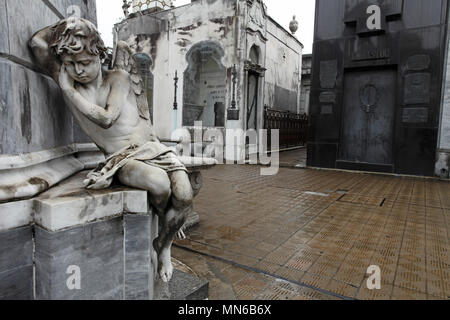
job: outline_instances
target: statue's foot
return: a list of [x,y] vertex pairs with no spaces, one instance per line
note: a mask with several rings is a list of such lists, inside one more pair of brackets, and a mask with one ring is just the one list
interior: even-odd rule
[[159,275],[163,282],[168,282],[172,279],[173,273],[173,266],[171,262],[170,250],[163,250],[159,256],[159,262],[158,271]]

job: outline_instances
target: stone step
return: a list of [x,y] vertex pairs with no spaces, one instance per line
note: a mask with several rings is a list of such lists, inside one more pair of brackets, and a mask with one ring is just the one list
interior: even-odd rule
[[171,294],[170,300],[207,300],[209,297],[209,282],[194,276],[178,270],[174,270],[174,274],[172,279],[169,284],[169,291]]

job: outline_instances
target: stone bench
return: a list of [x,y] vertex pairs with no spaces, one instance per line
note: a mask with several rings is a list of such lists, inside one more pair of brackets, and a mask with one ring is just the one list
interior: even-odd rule
[[[149,300],[155,297],[154,286],[156,260],[151,243],[158,235],[158,222],[149,203],[147,192],[115,185],[105,190],[88,190],[83,187],[83,181],[89,171],[84,170],[76,173],[40,194],[27,199],[0,203],[0,299],[84,299],[88,300],[99,299]],[[215,160],[185,158],[181,157],[182,162],[186,163],[195,194],[198,194],[202,186],[201,170],[207,169],[215,165]],[[89,149],[88,154],[73,154],[74,159],[82,163],[90,163],[89,167],[83,164],[83,169],[94,166],[98,157],[93,150]],[[80,289],[75,287],[79,278]]]

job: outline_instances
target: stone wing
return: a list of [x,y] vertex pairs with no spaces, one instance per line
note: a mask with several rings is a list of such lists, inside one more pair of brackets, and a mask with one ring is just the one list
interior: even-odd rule
[[132,88],[136,96],[137,104],[139,111],[140,116],[146,120],[150,121],[150,113],[147,99],[146,94],[144,87],[144,83],[139,73],[138,66],[134,56],[133,52],[126,42],[122,41],[119,41],[115,49],[113,60],[113,68],[123,70],[129,73],[131,81]]

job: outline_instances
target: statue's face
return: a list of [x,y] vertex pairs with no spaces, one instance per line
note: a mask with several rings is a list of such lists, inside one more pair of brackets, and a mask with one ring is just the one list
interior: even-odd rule
[[63,62],[70,77],[76,81],[80,83],[85,84],[89,83],[95,80],[98,76],[100,72],[101,68],[101,62],[99,56],[93,56],[86,52],[83,52],[75,55],[65,54],[61,57]]

